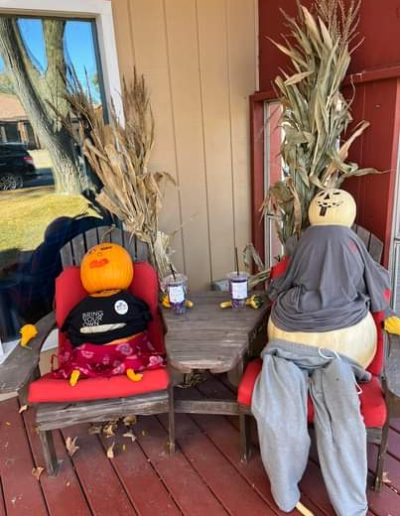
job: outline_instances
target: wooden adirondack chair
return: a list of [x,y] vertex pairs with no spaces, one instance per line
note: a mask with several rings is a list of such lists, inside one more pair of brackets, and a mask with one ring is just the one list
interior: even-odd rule
[[[375,476],[374,488],[378,491],[382,488],[384,460],[387,449],[390,418],[399,415],[400,399],[400,337],[388,334],[384,335],[380,321],[376,320],[378,332],[378,345],[375,358],[369,368],[374,378],[367,384],[363,385],[363,392],[360,397],[362,411],[367,429],[368,442],[377,444],[379,448]],[[246,462],[250,456],[250,445],[251,399],[256,379],[262,368],[262,363],[260,359],[249,361],[238,388],[238,400],[240,416],[241,450],[242,461]],[[353,226],[353,229],[364,243],[374,260],[380,263],[383,250],[383,243],[375,236],[360,226]],[[312,422],[312,406],[309,401],[309,422]]]
[[[14,351],[0,367],[0,393],[19,392],[24,404],[27,398],[36,409],[36,424],[41,439],[46,467],[49,475],[57,474],[58,464],[53,441],[52,430],[86,422],[103,422],[131,415],[143,415],[169,413],[169,445],[171,454],[175,448],[174,429],[174,412],[172,390],[167,369],[161,369],[144,372],[143,379],[139,382],[131,382],[125,377],[97,378],[81,380],[76,387],[68,387],[68,381],[49,378],[45,376],[41,378],[38,366],[41,347],[52,329],[56,328],[57,310],[48,314],[37,323],[38,334],[29,344],[28,348],[17,347]],[[79,276],[78,267],[86,251],[96,244],[109,241],[120,244],[127,249],[136,265],[133,286],[137,280],[142,283],[141,288],[147,288],[144,284],[148,279],[155,284],[155,291],[151,301],[154,306],[148,301],[153,317],[149,327],[149,337],[155,336],[163,345],[164,326],[158,304],[158,281],[156,273],[148,262],[148,245],[116,227],[111,232],[109,227],[97,227],[79,235],[65,245],[60,252],[64,270],[60,276],[67,274],[62,281],[69,287],[68,282]],[[139,278],[144,270],[147,278]],[[36,400],[43,400],[43,395],[46,402]]]

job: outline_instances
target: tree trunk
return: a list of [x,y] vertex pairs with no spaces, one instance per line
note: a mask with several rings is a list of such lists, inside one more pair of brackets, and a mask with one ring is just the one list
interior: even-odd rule
[[[55,114],[51,115],[47,101],[51,101],[56,98],[61,99],[66,90],[65,77],[61,78],[65,69],[64,56],[60,57],[63,47],[63,37],[65,22],[52,20],[53,25],[45,23],[45,41],[46,49],[52,48],[55,50],[47,55],[49,76],[42,78],[28,57],[20,35],[16,20],[0,16],[0,53],[3,58],[8,74],[12,80],[15,91],[25,110],[35,132],[43,145],[49,152],[53,165],[54,178],[57,192],[62,193],[80,193],[82,188],[79,168],[75,156],[71,138],[64,128],[59,126]],[[57,28],[53,27],[55,23],[59,24]],[[43,86],[39,83],[43,80]]]

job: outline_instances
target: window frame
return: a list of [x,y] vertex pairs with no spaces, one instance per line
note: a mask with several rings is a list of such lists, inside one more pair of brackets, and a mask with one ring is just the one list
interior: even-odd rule
[[0,14],[41,17],[45,16],[80,19],[93,19],[96,26],[97,38],[102,77],[106,102],[109,107],[113,104],[117,116],[123,121],[122,110],[121,85],[112,10],[112,0],[0,0]]

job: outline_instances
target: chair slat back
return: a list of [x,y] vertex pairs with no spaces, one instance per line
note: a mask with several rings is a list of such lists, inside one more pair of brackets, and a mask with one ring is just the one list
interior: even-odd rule
[[374,260],[379,263],[381,262],[383,251],[384,246],[382,241],[378,239],[375,235],[363,227],[355,224],[352,228],[354,231],[364,243],[368,251]]
[[378,239],[375,235],[371,233],[371,235],[369,243],[368,250],[374,260],[380,263],[382,258],[384,245],[382,241]]
[[64,245],[60,252],[63,269],[69,266],[79,266],[84,255],[90,248],[102,242],[111,242],[120,244],[128,251],[133,261],[149,261],[149,252],[148,245],[129,233],[118,228],[111,228],[108,226],[101,226],[90,229],[78,235]]

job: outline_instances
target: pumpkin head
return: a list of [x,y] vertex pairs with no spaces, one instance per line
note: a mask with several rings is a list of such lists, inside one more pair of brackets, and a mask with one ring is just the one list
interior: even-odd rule
[[81,263],[80,271],[80,275],[83,286],[89,294],[99,293],[103,291],[120,290],[128,288],[132,281],[134,273],[132,260],[128,252],[122,246],[112,243],[101,243],[90,249],[85,255]]
[[356,206],[353,196],[344,190],[331,188],[320,191],[311,201],[308,212],[309,220],[311,225],[338,225],[351,227],[354,222],[356,214]]

